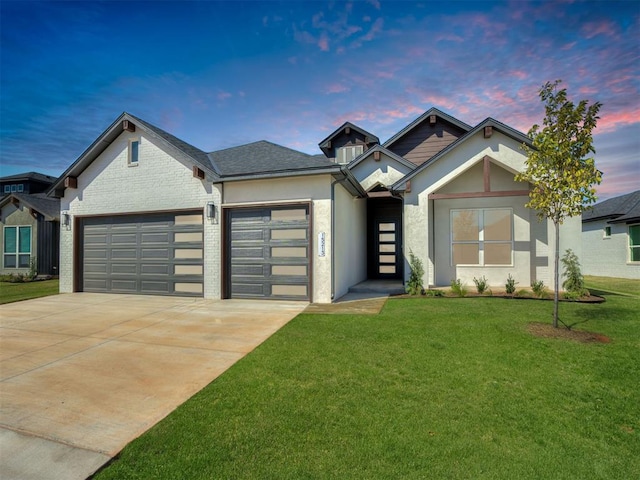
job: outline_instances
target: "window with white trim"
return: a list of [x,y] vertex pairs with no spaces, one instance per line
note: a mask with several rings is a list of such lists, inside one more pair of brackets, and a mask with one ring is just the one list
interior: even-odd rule
[[11,186],[9,185],[5,185],[4,188],[4,193],[10,193],[11,191]]
[[628,229],[629,247],[629,262],[640,262],[640,224],[636,224],[634,225],[629,225]]
[[31,257],[31,249],[32,245],[31,238],[31,226],[4,226],[3,257],[3,262],[4,268],[29,268]]
[[139,159],[140,140],[131,140],[129,141],[128,162],[129,165],[138,165]]
[[606,226],[604,227],[603,238],[610,238],[611,236],[611,226]]
[[513,213],[511,208],[493,208],[489,209],[451,209],[451,265],[457,265],[511,265],[513,261]]
[[19,193],[24,191],[24,188],[23,184],[18,184],[17,187],[17,192]]
[[349,163],[364,152],[364,145],[349,145],[337,149],[336,162],[341,164],[345,164]]

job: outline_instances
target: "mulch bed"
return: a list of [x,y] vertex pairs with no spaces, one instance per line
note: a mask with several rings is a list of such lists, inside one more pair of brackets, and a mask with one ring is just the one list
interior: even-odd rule
[[610,343],[611,339],[604,335],[596,333],[584,331],[569,330],[562,326],[555,328],[550,324],[538,323],[531,323],[528,327],[529,333],[536,336],[546,338],[558,338],[576,341],[583,343]]

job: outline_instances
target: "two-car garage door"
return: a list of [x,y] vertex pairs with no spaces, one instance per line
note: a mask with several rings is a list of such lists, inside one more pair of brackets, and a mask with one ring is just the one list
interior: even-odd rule
[[[193,296],[204,296],[204,235],[202,210],[196,211],[88,217],[80,219],[79,228],[80,251],[81,255],[78,290],[93,292]],[[264,298],[309,300],[311,288],[310,239],[310,207],[307,203],[286,206],[237,208],[225,209],[225,241],[223,252],[225,298]]]
[[203,260],[204,256],[203,215],[201,211],[92,217],[82,219],[80,225],[82,261],[81,290],[89,292],[102,292],[194,296],[203,296]]

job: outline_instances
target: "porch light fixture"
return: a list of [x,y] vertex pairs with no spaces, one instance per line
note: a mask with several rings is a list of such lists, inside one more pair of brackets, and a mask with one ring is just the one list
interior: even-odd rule
[[63,226],[68,227],[70,226],[70,219],[71,217],[69,213],[67,212],[63,212],[62,215],[62,222]]
[[212,219],[214,219],[216,211],[214,202],[208,202],[206,206],[206,212],[207,218]]

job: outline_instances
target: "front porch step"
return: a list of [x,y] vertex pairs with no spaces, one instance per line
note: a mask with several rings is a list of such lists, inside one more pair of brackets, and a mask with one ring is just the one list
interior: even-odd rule
[[349,293],[369,293],[393,295],[405,294],[405,288],[401,280],[375,280],[366,280],[349,288]]

